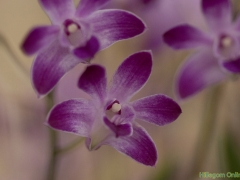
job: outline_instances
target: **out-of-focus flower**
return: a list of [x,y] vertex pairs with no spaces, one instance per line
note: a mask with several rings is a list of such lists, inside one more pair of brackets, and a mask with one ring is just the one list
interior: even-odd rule
[[145,24],[137,17],[129,12],[121,10],[99,10],[110,0],[82,0],[77,8],[75,8],[72,0],[39,0],[43,8],[53,23],[49,26],[43,26],[37,27],[30,31],[22,46],[24,52],[30,55],[36,53],[37,55],[32,68],[32,79],[33,85],[40,97],[48,93],[56,84],[63,75],[77,64],[88,62],[95,54],[98,51],[106,48],[117,41],[130,38],[140,34],[145,30]]
[[198,52],[189,58],[183,65],[177,77],[177,91],[180,98],[186,98],[213,84],[219,82],[225,78],[231,73],[240,73],[240,43],[239,39],[240,35],[240,17],[232,24],[232,17],[231,2],[228,0],[202,0],[202,10],[209,28],[211,32],[206,33],[192,26],[185,24],[175,27],[165,33],[164,38],[165,42],[170,46],[175,49],[198,48]]
[[[144,40],[142,45],[146,48],[150,48],[153,50],[159,51],[164,44],[162,39],[162,35],[168,30],[173,27],[182,23],[189,23],[193,25],[198,25],[201,27],[203,23],[203,19],[201,15],[201,11],[199,7],[200,0],[130,0],[132,1],[126,0],[112,0],[108,7],[120,8],[124,8],[135,13],[141,17],[147,25],[147,30],[144,36]],[[191,16],[188,15],[191,14]]]
[[[83,99],[73,99],[60,103],[53,108],[50,113],[47,121],[48,125],[55,129],[72,133],[86,137],[86,144],[89,149],[96,149],[103,145],[109,145],[139,162],[151,166],[155,166],[157,159],[157,152],[154,143],[148,134],[135,120],[136,118],[142,120],[158,125],[165,125],[175,120],[181,114],[181,109],[177,103],[167,96],[158,94],[142,98],[129,103],[130,98],[142,88],[148,79],[150,75],[152,67],[152,57],[150,52],[146,51],[142,51],[129,56],[118,68],[111,82],[109,89],[107,89],[106,71],[102,66],[96,65],[88,66],[80,78],[78,84],[79,88],[88,93],[93,98],[89,100]],[[100,131],[105,133],[98,133]]]
[[121,7],[125,9],[131,10],[132,11],[136,11],[140,9],[144,9],[149,7],[148,6],[152,3],[157,1],[155,0],[134,0],[130,1],[126,0],[112,0],[109,4],[110,7]]

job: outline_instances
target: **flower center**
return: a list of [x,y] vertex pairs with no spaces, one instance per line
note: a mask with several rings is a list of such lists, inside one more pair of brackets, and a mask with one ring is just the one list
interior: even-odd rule
[[80,43],[82,38],[82,33],[81,28],[79,24],[69,19],[67,19],[64,23],[65,28],[64,29],[66,36],[67,39],[70,44],[74,46],[74,47],[79,46]]
[[237,48],[235,39],[234,39],[230,36],[226,34],[222,34],[219,38],[219,42],[218,44],[217,51],[222,59],[227,60],[234,58],[239,54],[239,52]]
[[121,104],[117,103],[114,103],[110,109],[113,113],[117,113],[121,111]]
[[111,119],[112,121],[112,118],[116,115],[121,115],[121,111],[122,107],[119,101],[115,100],[113,102],[107,106],[106,111],[106,115],[110,121]]
[[231,37],[227,36],[225,36],[221,38],[221,42],[220,43],[222,48],[228,48],[232,46],[233,45],[233,41]]
[[78,26],[74,23],[69,25],[68,24],[67,30],[69,33],[70,34],[71,34],[77,31],[78,30]]

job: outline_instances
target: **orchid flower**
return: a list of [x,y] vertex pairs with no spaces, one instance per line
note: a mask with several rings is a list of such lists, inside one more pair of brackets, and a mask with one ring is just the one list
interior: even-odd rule
[[181,113],[181,109],[177,103],[167,96],[158,94],[149,96],[130,102],[130,98],[142,88],[148,79],[150,75],[152,67],[152,57],[150,51],[141,51],[130,56],[119,66],[112,80],[109,88],[107,90],[107,84],[106,73],[104,67],[97,65],[88,66],[81,76],[78,83],[78,87],[90,95],[92,99],[73,99],[60,103],[53,108],[48,115],[47,124],[54,129],[63,131],[86,137],[86,144],[89,149],[95,150],[104,145],[109,145],[120,152],[129,156],[139,162],[153,167],[157,161],[157,151],[154,143],[144,128],[139,125],[135,119],[142,120],[160,126],[173,122]]
[[110,10],[99,10],[110,0],[82,0],[76,9],[72,1],[73,0],[38,0],[51,20],[52,25],[48,26],[42,26],[33,28],[27,36],[23,43],[22,48],[26,54],[31,55],[37,53],[35,60],[32,67],[32,79],[33,85],[39,96],[43,96],[50,92],[62,77],[67,72],[79,63],[88,63],[91,58],[100,50],[104,49],[116,42],[120,40],[131,38],[142,33],[145,29],[144,23],[132,13],[126,11],[109,9]]
[[177,92],[179,97],[183,99],[193,95],[205,88],[215,83],[217,83],[225,79],[230,73],[239,73],[240,71],[240,21],[240,17],[236,21],[232,23],[232,12],[230,0],[202,0],[201,6],[203,14],[210,31],[206,33],[192,26],[185,24],[172,28],[164,34],[164,40],[171,48],[177,49],[198,48],[198,52],[192,56],[184,63],[177,76]]
[[[107,5],[111,8],[124,8],[129,11],[133,12],[142,18],[147,25],[148,29],[144,35],[144,41],[142,44],[143,47],[156,51],[163,50],[164,45],[162,35],[168,30],[180,24],[185,23],[189,23],[195,25],[201,26],[204,22],[201,15],[201,11],[199,5],[200,0],[113,0]],[[191,14],[191,16],[188,15]]]

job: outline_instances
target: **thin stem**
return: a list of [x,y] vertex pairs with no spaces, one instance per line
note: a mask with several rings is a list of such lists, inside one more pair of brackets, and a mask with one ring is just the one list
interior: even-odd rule
[[[55,153],[57,149],[58,136],[57,131],[54,130],[50,128],[49,127],[50,144],[51,151],[50,155],[51,155],[49,163],[48,171],[46,180],[55,180],[55,174],[57,162],[57,153]],[[47,107],[47,111],[48,113],[53,106],[54,105],[53,92],[52,92],[47,96],[46,101]]]
[[5,47],[9,54],[11,55],[14,62],[21,70],[25,75],[29,76],[29,72],[28,71],[22,64],[19,60],[19,59],[13,51],[5,37],[0,33],[0,43],[2,43]]
[[[51,155],[49,163],[48,171],[46,180],[55,180],[56,178],[56,169],[58,157],[58,155],[63,154],[73,149],[83,142],[84,138],[81,138],[77,139],[66,146],[62,148],[59,148],[58,145],[58,135],[57,131],[53,130],[54,129],[49,128],[50,141]],[[49,93],[46,99],[47,111],[48,113],[54,104],[53,92],[52,92],[50,93]]]
[[217,121],[217,117],[218,107],[219,107],[222,93],[222,86],[218,85],[220,86],[213,87],[210,93],[210,94],[207,95],[206,104],[204,107],[202,123],[201,130],[200,128],[198,140],[196,146],[195,153],[190,168],[191,168],[188,174],[187,175],[187,180],[191,180],[198,176],[204,163],[206,159],[207,154],[209,151],[211,142],[215,129],[215,122]]
[[82,138],[79,138],[74,141],[70,143],[66,146],[62,148],[57,149],[55,152],[56,154],[60,155],[61,153],[61,155],[71,150],[72,150],[82,143],[84,140],[84,138],[80,137]]
[[55,130],[49,128],[50,139],[51,147],[51,156],[49,164],[48,172],[47,176],[47,180],[55,180],[56,178],[55,179],[56,174],[55,171],[56,173],[57,157],[57,153],[55,153],[55,152],[57,148],[57,142],[58,138],[57,133]]

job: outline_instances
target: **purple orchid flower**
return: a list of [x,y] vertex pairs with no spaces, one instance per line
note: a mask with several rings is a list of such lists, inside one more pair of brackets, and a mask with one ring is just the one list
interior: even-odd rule
[[185,24],[172,28],[164,34],[164,41],[170,46],[175,49],[199,48],[198,52],[189,58],[183,65],[177,76],[177,85],[176,85],[179,98],[186,98],[215,83],[222,81],[231,73],[239,73],[240,71],[240,21],[240,17],[232,24],[232,13],[230,0],[202,0],[201,7],[202,5],[202,11],[210,31],[208,34],[192,26]]
[[[199,26],[204,23],[199,6],[200,0],[112,0],[108,7],[111,8],[123,8],[132,12],[133,12],[142,18],[147,25],[148,29],[144,35],[143,43],[141,45],[146,48],[151,49],[155,51],[164,50],[164,46],[162,35],[168,30],[180,24],[184,23],[188,23]],[[188,15],[191,14],[191,16]]]
[[76,9],[72,1],[73,0],[38,0],[53,23],[49,26],[42,26],[32,29],[26,38],[22,46],[22,48],[26,54],[31,55],[37,53],[32,69],[32,79],[33,85],[39,96],[45,95],[53,89],[57,82],[61,79],[64,74],[78,64],[88,62],[95,54],[99,50],[105,49],[117,41],[130,38],[140,34],[145,31],[145,25],[140,19],[133,14],[129,12],[121,10],[115,10],[111,9],[107,10],[99,10],[110,0],[82,0]]
[[109,89],[107,89],[106,71],[102,66],[96,65],[88,66],[80,78],[78,84],[79,88],[88,93],[93,98],[89,100],[83,99],[73,99],[60,103],[53,108],[49,114],[47,124],[52,128],[86,137],[86,144],[89,149],[97,149],[103,145],[110,145],[120,152],[129,156],[139,162],[151,166],[155,166],[157,159],[157,152],[154,143],[146,131],[139,125],[135,121],[136,118],[142,120],[161,126],[169,123],[175,120],[181,114],[181,109],[177,103],[167,96],[158,94],[146,97],[129,103],[129,99],[143,87],[150,75],[152,67],[152,57],[150,51],[142,51],[129,56],[118,68],[111,82]]

